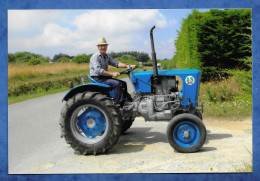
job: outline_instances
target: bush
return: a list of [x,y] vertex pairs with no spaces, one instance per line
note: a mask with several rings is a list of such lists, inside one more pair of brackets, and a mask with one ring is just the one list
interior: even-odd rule
[[31,58],[28,62],[28,65],[34,65],[41,64],[41,59],[39,58],[33,58],[35,57]]
[[64,63],[65,62],[70,62],[70,58],[66,57],[62,57],[60,58],[56,61]]
[[45,80],[38,82],[29,82],[16,86],[15,85],[13,86],[8,87],[8,97],[11,96],[18,96],[24,94],[30,94],[38,92],[39,90],[44,91],[42,90],[47,91],[55,87],[55,88],[59,88],[67,86],[67,82],[69,81],[73,81],[75,85],[81,83],[79,76],[75,76],[75,77],[61,79],[52,81],[46,80]]
[[135,57],[136,61],[141,62],[148,62],[146,61],[150,60],[150,58],[148,54],[143,52],[131,51],[126,52],[126,51],[124,52],[110,52],[109,55],[115,59],[115,58],[122,57],[124,55],[130,55],[134,57]]
[[[30,61],[32,61],[28,64],[32,65],[39,64],[39,60],[41,64],[42,63],[47,62],[49,61],[49,57],[45,57],[41,55],[28,52],[17,52],[15,53],[9,53],[8,56],[8,63],[15,63],[19,64],[28,63]],[[33,59],[39,59],[37,60],[31,60]]]
[[68,59],[74,58],[66,54],[60,53],[56,55],[55,54],[52,60],[54,62],[58,62],[59,59],[63,57],[70,58]]
[[77,64],[84,63],[89,63],[90,59],[92,55],[81,54],[83,55],[78,55],[72,58],[72,62],[79,63]]
[[122,63],[127,64],[139,66],[139,63],[137,62],[135,57],[131,55],[123,54],[125,55],[123,55],[120,57],[114,59]]
[[8,63],[15,63],[15,58],[14,54],[10,53],[8,53]]
[[207,100],[214,103],[218,102],[231,101],[237,96],[241,94],[242,94],[241,85],[236,81],[236,77],[231,77],[228,79],[224,79],[224,80],[204,83],[201,90],[203,95],[206,95],[206,100]]
[[[244,78],[239,76],[235,75],[221,81],[207,82],[201,84],[199,101],[200,103],[204,102],[205,108],[205,116],[216,117],[230,118],[233,120],[240,120],[249,116],[251,116],[252,110],[252,92],[246,88],[252,86],[252,79]],[[243,75],[246,72],[242,71],[237,71],[236,70],[237,74]]]
[[152,67],[153,65],[152,61],[148,61],[148,62],[143,63],[143,66]]

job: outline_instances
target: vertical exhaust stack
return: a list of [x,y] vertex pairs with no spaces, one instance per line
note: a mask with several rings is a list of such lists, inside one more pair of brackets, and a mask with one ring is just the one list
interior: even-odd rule
[[153,26],[150,31],[150,38],[151,44],[152,54],[151,52],[153,65],[154,75],[154,82],[157,83],[158,83],[158,71],[157,64],[156,53],[154,47],[153,32],[153,31],[155,28],[155,26]]

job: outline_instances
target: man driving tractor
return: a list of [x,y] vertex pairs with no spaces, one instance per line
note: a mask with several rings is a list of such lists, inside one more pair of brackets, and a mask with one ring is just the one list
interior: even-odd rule
[[[124,103],[126,97],[127,91],[127,85],[125,81],[120,80],[112,78],[113,77],[117,78],[120,74],[119,72],[109,72],[108,69],[108,65],[110,65],[119,68],[125,68],[130,69],[129,65],[119,62],[115,60],[110,56],[106,54],[107,49],[108,45],[106,39],[104,38],[100,38],[97,45],[99,51],[93,54],[90,60],[90,76],[94,79],[100,83],[102,83],[106,84],[110,86],[114,89],[115,93],[116,104],[117,103],[119,103],[121,107]],[[131,69],[135,67],[135,65],[131,65]]]

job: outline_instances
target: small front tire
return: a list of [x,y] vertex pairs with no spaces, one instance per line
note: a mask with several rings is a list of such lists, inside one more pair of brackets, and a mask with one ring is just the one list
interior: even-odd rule
[[176,151],[184,153],[190,153],[198,151],[203,145],[206,139],[206,129],[202,121],[196,116],[191,114],[185,113],[178,115],[171,120],[168,125],[167,130],[167,138],[169,143]]
[[202,115],[201,111],[200,111],[196,109],[194,114],[192,115],[194,115],[201,119],[202,122],[203,119]]

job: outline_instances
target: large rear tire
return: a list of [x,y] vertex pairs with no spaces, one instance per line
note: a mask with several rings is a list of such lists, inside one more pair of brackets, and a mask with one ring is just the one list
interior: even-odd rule
[[67,143],[71,145],[74,150],[86,155],[87,154],[95,154],[104,153],[111,148],[116,144],[119,138],[121,131],[121,123],[120,116],[118,108],[114,105],[113,101],[107,96],[97,92],[86,92],[77,94],[66,102],[61,112],[60,123],[62,135],[65,139]]
[[132,125],[135,119],[135,118],[130,117],[129,119],[123,121],[122,130],[121,129],[121,134],[124,134]]
[[186,153],[190,153],[198,151],[203,145],[206,139],[206,129],[202,121],[196,116],[191,114],[185,113],[178,115],[171,120],[168,125],[167,130],[167,138],[169,143],[176,151]]
[[[122,121],[123,123],[122,122],[122,127],[121,134],[124,134],[132,125],[135,119],[136,118],[132,118],[134,117],[132,116],[128,117],[127,119],[123,119]],[[128,102],[132,102],[133,100],[130,94],[128,92],[127,95],[127,100]],[[124,118],[123,114],[122,117]]]

